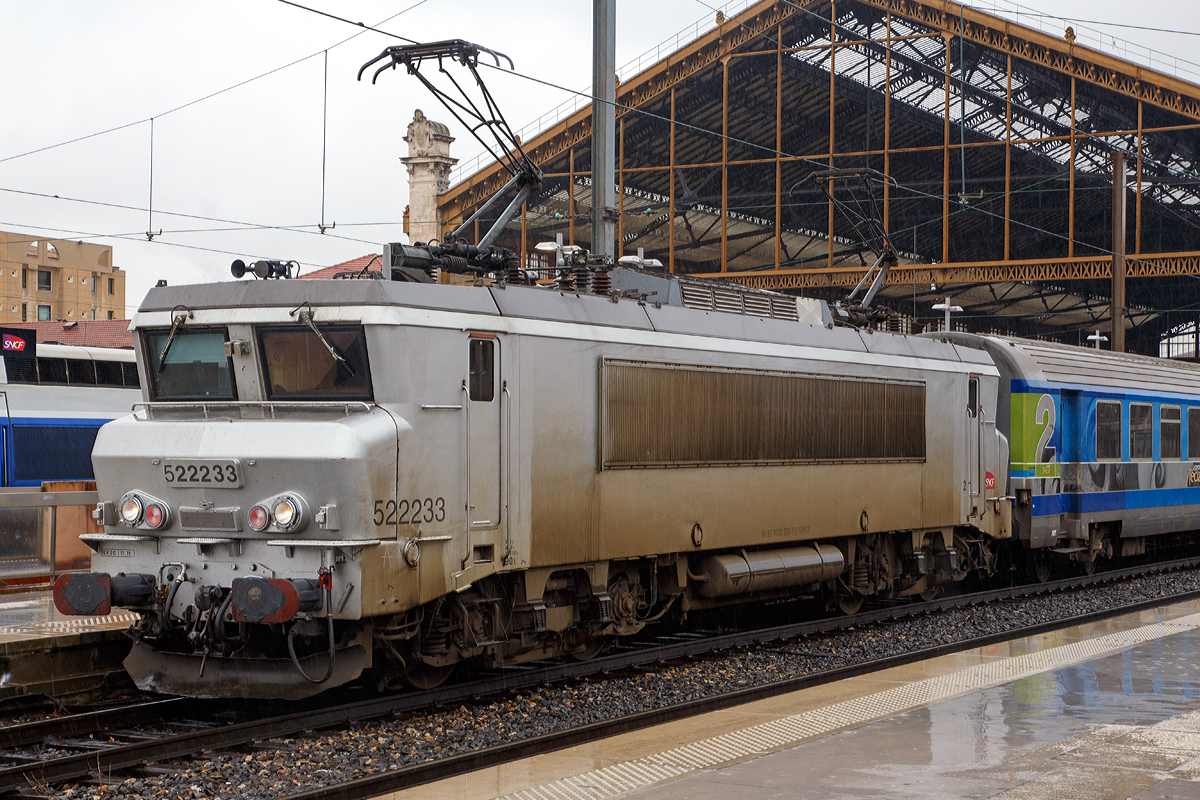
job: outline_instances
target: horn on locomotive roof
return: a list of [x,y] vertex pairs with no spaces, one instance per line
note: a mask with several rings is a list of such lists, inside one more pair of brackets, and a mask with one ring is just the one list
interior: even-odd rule
[[291,278],[293,269],[298,271],[299,265],[297,261],[269,260],[258,260],[248,265],[240,258],[231,263],[231,273],[234,278],[241,278],[249,272],[259,279],[280,278]]
[[[503,68],[502,59],[511,70],[514,64],[508,56],[460,39],[388,47],[381,54],[362,66],[358,73],[359,81],[369,67],[385,61],[372,75],[372,85],[385,69],[404,65],[483,146],[506,170],[511,179],[503,187],[441,242],[418,243],[404,248],[405,258],[411,262],[421,260],[411,249],[415,247],[427,251],[432,261],[428,268],[439,267],[448,271],[480,273],[517,268],[520,261],[515,253],[494,244],[501,232],[542,184],[542,173],[522,147],[520,139],[507,122],[477,69],[480,54],[490,55],[498,68]],[[516,194],[476,245],[469,245],[461,236],[503,196],[514,189]],[[457,62],[469,70],[479,94],[476,98],[468,90],[471,83],[455,81],[443,64],[447,61]],[[450,89],[441,89],[420,71],[426,61],[436,61],[438,71],[448,77]]]
[[[878,254],[875,262],[847,297],[829,307],[836,321],[846,325],[858,326],[887,318],[888,312],[883,309],[872,308],[873,301],[891,267],[898,265],[898,256],[882,220],[874,190],[875,183],[896,183],[891,177],[874,169],[863,168],[859,169],[838,169],[813,173],[810,178],[831,204],[847,218],[864,250]],[[836,196],[837,183],[843,183],[848,191],[850,202],[843,201]],[[867,285],[869,280],[870,286],[860,301],[857,296]],[[854,193],[854,183],[860,187],[859,195]]]

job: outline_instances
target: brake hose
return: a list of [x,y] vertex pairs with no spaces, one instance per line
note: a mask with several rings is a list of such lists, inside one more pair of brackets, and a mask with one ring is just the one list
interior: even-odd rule
[[287,637],[287,647],[292,661],[299,673],[306,681],[316,684],[324,683],[331,677],[335,658],[335,643],[332,607],[332,571],[322,568],[319,572],[319,580],[325,591],[326,614],[329,646],[329,655],[327,668],[324,675],[318,679],[311,677],[306,673],[297,656],[294,647],[294,639],[297,634],[297,629],[294,624]]

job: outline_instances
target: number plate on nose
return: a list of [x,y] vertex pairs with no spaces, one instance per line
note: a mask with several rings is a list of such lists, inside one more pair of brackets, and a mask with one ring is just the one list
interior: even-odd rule
[[186,488],[221,488],[236,489],[242,486],[239,461],[231,459],[179,459],[162,461],[163,477],[165,482],[171,485]]

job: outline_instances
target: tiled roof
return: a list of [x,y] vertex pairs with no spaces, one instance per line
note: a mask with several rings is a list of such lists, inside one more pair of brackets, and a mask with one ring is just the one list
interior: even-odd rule
[[381,270],[381,256],[377,254],[368,254],[355,259],[298,276],[304,279],[331,279],[338,273],[352,271],[360,271],[374,259],[375,263],[370,265],[373,270]]
[[92,320],[65,322],[57,321],[23,322],[10,324],[6,327],[36,331],[37,343],[95,347],[103,347],[133,349],[133,337],[128,328],[130,320],[113,320]]

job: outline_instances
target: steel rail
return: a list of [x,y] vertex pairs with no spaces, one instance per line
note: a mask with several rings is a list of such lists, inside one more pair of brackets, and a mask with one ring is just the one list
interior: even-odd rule
[[39,745],[49,739],[69,738],[104,732],[112,728],[114,724],[124,727],[149,724],[183,714],[194,715],[198,711],[196,702],[190,698],[172,697],[65,716],[48,718],[26,723],[0,726],[0,751]]
[[[665,637],[683,640],[665,644],[632,643],[621,652],[583,662],[515,666],[472,682],[388,698],[375,698],[327,708],[171,735],[155,740],[114,746],[107,749],[49,759],[40,764],[0,768],[0,794],[16,792],[31,782],[55,784],[78,778],[191,756],[202,751],[242,746],[253,742],[325,729],[358,721],[408,713],[432,706],[453,705],[481,697],[741,647],[916,616],[920,614],[1117,581],[1142,575],[1200,566],[1200,558],[1187,558],[1041,583],[954,596],[837,617],[701,638]],[[543,737],[559,742],[575,742],[573,730],[590,731],[594,738],[773,695],[940,655],[1189,599],[1200,598],[1200,591],[1163,597],[948,644],[707,698]],[[359,779],[340,785],[348,787],[394,775],[398,788],[476,769],[521,755],[534,739]],[[339,794],[339,784],[295,797],[367,797],[371,794]]]

